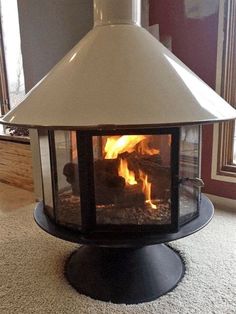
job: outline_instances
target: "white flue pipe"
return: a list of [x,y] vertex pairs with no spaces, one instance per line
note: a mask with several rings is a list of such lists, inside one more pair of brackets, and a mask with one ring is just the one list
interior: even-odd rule
[[141,0],[94,0],[94,26],[108,25],[121,24],[130,24],[141,25]]

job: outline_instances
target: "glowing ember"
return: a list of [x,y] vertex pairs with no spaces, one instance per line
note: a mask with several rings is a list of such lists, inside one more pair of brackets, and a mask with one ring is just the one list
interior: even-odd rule
[[146,199],[145,203],[150,205],[152,209],[157,209],[157,206],[152,203],[151,198],[151,184],[152,183],[148,182],[148,176],[140,170],[139,171],[140,178],[142,182],[143,183],[142,190],[144,194]]
[[119,167],[118,172],[120,177],[121,175],[125,180],[127,185],[136,185],[137,183],[136,179],[135,181],[135,176],[134,172],[129,170],[128,167],[128,163],[126,159],[122,159],[121,158]]

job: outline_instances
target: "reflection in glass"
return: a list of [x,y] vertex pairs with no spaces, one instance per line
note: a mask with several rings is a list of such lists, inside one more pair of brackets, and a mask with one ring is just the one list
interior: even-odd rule
[[77,227],[81,226],[80,194],[79,181],[79,176],[77,155],[76,132],[68,131],[54,131],[55,137],[56,168],[57,182],[57,221],[61,224],[70,227]]
[[97,219],[97,224],[130,224],[143,225],[170,224],[171,220],[170,199],[171,177],[171,168],[170,164],[171,154],[171,135],[116,135],[114,136],[101,136],[93,137],[94,164],[95,182],[95,192]]
[[199,126],[186,126],[181,128],[180,156],[180,177],[182,180],[182,184],[180,184],[179,194],[180,196],[180,224],[183,224],[190,220],[196,216],[198,212],[198,205],[200,194],[200,189],[194,185],[190,179],[199,178]]

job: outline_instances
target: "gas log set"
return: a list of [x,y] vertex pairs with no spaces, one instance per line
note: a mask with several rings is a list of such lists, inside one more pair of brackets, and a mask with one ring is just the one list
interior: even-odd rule
[[42,184],[42,197],[35,210],[34,217],[38,225],[51,235],[84,245],[71,255],[66,264],[65,275],[72,286],[79,292],[99,300],[130,304],[151,301],[172,290],[184,275],[185,267],[181,256],[167,245],[163,244],[189,235],[203,228],[213,217],[213,205],[201,192],[202,185],[200,164],[201,156],[201,124],[230,120],[236,118],[236,111],[210,88],[167,49],[141,26],[141,0],[94,0],[94,27],[54,68],[26,97],[21,103],[2,118],[1,123],[13,127],[23,127],[37,130],[37,150],[33,159],[41,161],[34,165],[38,170],[38,178]]
[[[97,223],[102,224],[110,223],[115,224],[141,224],[170,223],[170,197],[171,179],[170,156],[171,136],[167,135],[156,136],[144,135],[124,135],[98,138],[97,137],[94,152],[97,158],[94,162],[94,171],[97,211]],[[68,215],[68,210],[71,209],[72,215],[80,205],[80,195],[78,171],[78,164],[71,162],[64,166],[63,173],[66,177],[67,181],[71,184],[72,190],[59,193],[59,197],[62,210],[64,209]],[[161,152],[161,147],[163,147],[163,155]]]

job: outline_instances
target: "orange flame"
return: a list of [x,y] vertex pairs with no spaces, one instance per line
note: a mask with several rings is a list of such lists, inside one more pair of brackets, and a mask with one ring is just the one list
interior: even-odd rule
[[126,159],[122,159],[121,158],[120,163],[118,170],[119,176],[121,176],[125,179],[126,183],[126,184],[131,185],[136,185],[137,183],[136,179],[135,181],[135,176],[134,172],[129,170],[128,167],[128,163]]
[[[119,154],[125,153],[131,153],[135,151],[135,150],[141,154],[146,154],[153,155],[161,153],[158,149],[150,148],[148,144],[148,140],[149,140],[148,136],[140,135],[125,135],[123,136],[114,136],[108,137],[105,146],[105,159],[114,159],[118,158]],[[118,170],[119,176],[121,176],[125,179],[126,185],[134,185],[138,184],[135,177],[135,173],[128,168],[128,160],[121,158]],[[157,209],[156,205],[152,203],[151,198],[151,184],[148,180],[148,176],[139,169],[139,175],[142,182],[142,190],[145,196],[145,203],[149,205],[153,209]]]
[[119,154],[126,152],[131,153],[135,150],[135,146],[143,140],[145,139],[145,136],[141,135],[125,135],[118,138],[116,137],[109,137],[107,140],[105,147],[105,151],[106,155],[105,154],[105,159],[115,159],[117,158]]
[[140,178],[143,184],[142,189],[142,190],[144,194],[146,199],[145,203],[150,205],[152,209],[157,209],[157,206],[152,203],[151,198],[151,184],[152,183],[148,182],[148,176],[145,174],[140,170],[139,171]]

